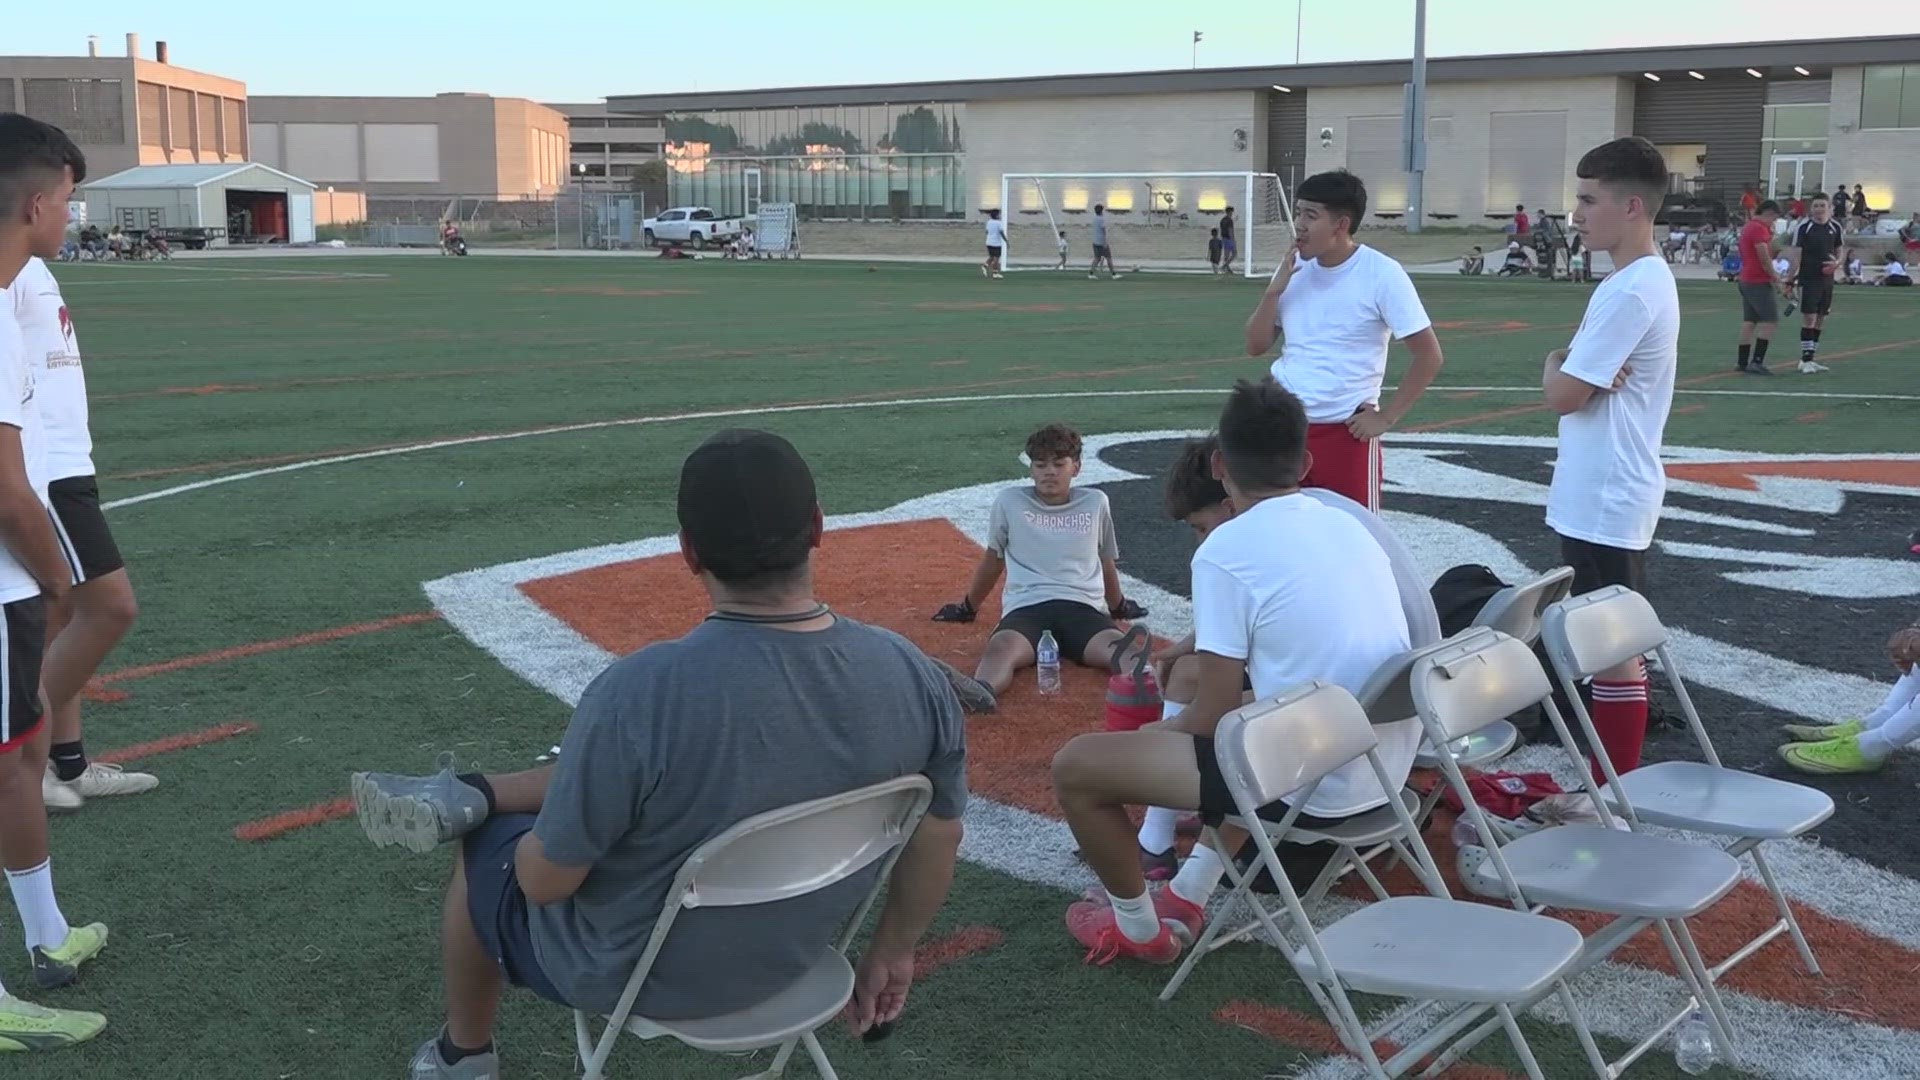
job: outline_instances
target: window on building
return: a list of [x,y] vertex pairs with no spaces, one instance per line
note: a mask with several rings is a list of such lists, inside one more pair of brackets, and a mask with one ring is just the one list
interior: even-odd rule
[[1920,63],[1900,65],[1870,65],[1865,68],[1862,89],[1860,126],[1864,129],[1920,128]]
[[118,145],[126,142],[122,106],[122,82],[116,79],[28,79],[23,80],[23,111],[29,116],[61,127],[77,142],[83,145]]

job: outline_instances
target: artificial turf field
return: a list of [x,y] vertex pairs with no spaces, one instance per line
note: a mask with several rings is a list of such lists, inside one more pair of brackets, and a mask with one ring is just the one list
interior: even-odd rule
[[[786,433],[812,461],[828,514],[879,511],[913,497],[1022,476],[1015,456],[1030,428],[1063,418],[1090,435],[1205,428],[1218,411],[1215,390],[1263,368],[1240,354],[1241,326],[1257,292],[1244,281],[1141,275],[1110,282],[1036,272],[988,282],[968,267],[682,263],[635,259],[342,257],[59,266],[87,363],[102,489],[143,608],[87,708],[93,752],[203,734],[210,740],[140,760],[164,785],[140,799],[99,800],[54,824],[56,878],[69,917],[110,923],[114,944],[78,986],[39,1000],[107,1012],[113,1026],[92,1046],[4,1064],[22,1080],[80,1075],[272,1080],[395,1076],[440,1020],[436,924],[449,860],[374,851],[336,806],[350,769],[426,770],[444,748],[487,770],[522,768],[560,737],[569,707],[434,612],[422,584],[479,568],[670,534],[679,460],[712,429],[744,423]],[[1005,872],[966,863],[933,937],[947,963],[919,983],[898,1034],[877,1046],[826,1038],[845,1077],[1238,1077],[1342,1075],[1312,1002],[1271,951],[1244,945],[1209,959],[1170,1007],[1152,1003],[1164,971],[1087,968],[1060,926],[1063,886]],[[1879,891],[1865,903],[1844,882],[1794,898],[1855,929],[1815,934],[1829,977],[1804,976],[1780,942],[1731,977],[1774,1040],[1714,1077],[1920,1076],[1920,939],[1911,908],[1917,768],[1900,761],[1882,777],[1829,784],[1845,807],[1843,858]],[[1872,455],[1917,450],[1920,295],[1844,288],[1821,346],[1830,374],[1794,377],[1790,322],[1769,381],[1728,376],[1738,304],[1731,285],[1683,283],[1682,395],[1667,434],[1670,445],[1773,454]],[[1800,506],[1704,505],[1765,518],[1793,559],[1845,555],[1841,570],[1766,559],[1718,592],[1724,567],[1678,579],[1703,586],[1669,620],[1835,673],[1848,703],[1885,672],[1878,645],[1919,593],[1899,543],[1920,518],[1914,462],[1891,457],[1867,472],[1775,471],[1848,488],[1847,510],[1815,537]],[[1430,277],[1415,281],[1440,328],[1448,368],[1408,422],[1409,433],[1551,436],[1554,418],[1536,405],[1540,357],[1570,338],[1589,291],[1572,285]],[[1159,520],[1150,482],[1114,486],[1124,572],[1178,596],[1185,537]],[[568,1014],[519,994],[508,997],[500,1035],[507,1077],[572,1076]],[[1535,567],[1554,562],[1537,509],[1520,496],[1475,506],[1408,493],[1402,505],[1474,522]],[[1778,694],[1704,689],[1730,763],[1766,769],[1765,740],[1785,711]],[[612,1076],[731,1077],[761,1066],[632,1042],[615,1052]],[[976,790],[1044,817],[1044,775],[1013,748]],[[604,644],[643,641],[661,593],[599,594]],[[1536,1015],[1525,1024],[1550,1077],[1587,1076],[1568,1030]],[[1542,484],[1548,453],[1499,448],[1461,450],[1475,467]],[[1034,738],[1097,725],[1098,686],[1082,678],[1079,715],[1034,717]],[[1677,527],[1694,547],[1752,548],[1751,536],[1704,519]],[[1498,1037],[1453,1075],[1487,1080],[1520,1072]],[[962,578],[893,552],[926,597],[960,591]],[[1155,443],[1115,448],[1110,460],[1149,474],[1169,451]],[[928,608],[879,613],[867,597],[849,609],[919,634]],[[1836,1047],[1864,1030],[1887,1035],[1870,1068]],[[1870,581],[1878,586],[1767,580],[1767,570]],[[1680,1076],[1658,1048],[1630,1076]],[[16,991],[28,982],[16,952],[0,972]],[[971,637],[938,640],[959,660]],[[1669,732],[1654,756],[1685,752]],[[1014,699],[998,734],[1023,721]],[[19,931],[5,906],[0,941]]]

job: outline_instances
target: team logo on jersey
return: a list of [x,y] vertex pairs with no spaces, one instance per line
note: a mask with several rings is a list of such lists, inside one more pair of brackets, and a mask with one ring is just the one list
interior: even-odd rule
[[[1833,719],[1876,703],[1887,675],[1880,642],[1913,616],[1920,590],[1920,561],[1905,557],[1901,541],[1920,521],[1920,455],[1778,456],[1676,447],[1667,454],[1670,489],[1652,560],[1652,593],[1723,760],[1768,772],[1778,723],[1797,718]],[[1920,907],[1920,859],[1905,843],[1920,822],[1910,771],[1827,782],[1841,808],[1816,841],[1781,842],[1773,863],[1828,974],[1809,978],[1783,937],[1739,970],[1727,983],[1752,1021],[1742,1024],[1742,1068],[1778,1080],[1830,1080],[1836,1062],[1807,1048],[1801,1017],[1817,1014],[1832,1028],[1820,1045],[1858,1055],[1854,1075],[1885,1075],[1886,1062],[1920,1063],[1920,994],[1896,988],[1882,973],[1920,968],[1920,928],[1905,916]],[[570,704],[614,657],[691,630],[708,611],[705,595],[677,557],[677,538],[665,535],[468,571],[424,584],[430,600],[453,626],[515,673]],[[1557,544],[1543,523],[1553,439],[1429,434],[1388,441],[1384,515],[1429,580],[1450,565],[1482,562],[1510,581],[1559,564]],[[817,591],[843,615],[898,631],[929,653],[969,670],[1000,613],[996,596],[970,625],[932,623],[929,615],[962,591],[980,555],[995,494],[1018,478],[922,496],[881,511],[832,516],[815,567]],[[1074,891],[1091,883],[1053,801],[1047,763],[1062,742],[1100,725],[1105,674],[1069,668],[1063,695],[1043,698],[1023,679],[1004,697],[999,714],[969,723],[969,780],[975,794],[963,857],[1023,880]],[[1112,502],[1127,593],[1147,606],[1156,636],[1175,638],[1190,628],[1188,529],[1163,519],[1159,477],[1186,432],[1148,432],[1089,437],[1080,485],[1101,487]],[[1678,993],[1657,938],[1626,948],[1582,1003],[1599,1031],[1638,1038],[1646,1000]],[[1694,925],[1712,959],[1724,956],[1774,917],[1765,891],[1746,883]],[[1565,768],[1564,757],[1528,747],[1514,769]],[[1452,861],[1446,830],[1428,830],[1443,867]],[[556,740],[557,732],[529,733],[528,757]],[[1677,733],[1655,738],[1656,754],[1685,749]]]

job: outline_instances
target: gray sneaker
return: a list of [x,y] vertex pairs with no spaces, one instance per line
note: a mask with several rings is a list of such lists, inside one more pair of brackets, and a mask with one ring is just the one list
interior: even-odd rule
[[[368,838],[377,846],[399,846],[420,855],[471,832],[487,819],[489,809],[484,792],[458,779],[452,768],[451,754],[441,756],[442,770],[432,776],[420,777],[381,773],[354,773],[351,778],[352,797],[359,822]],[[467,1073],[447,1073],[463,1077]]]
[[493,1051],[468,1057],[453,1065],[448,1065],[440,1055],[437,1036],[422,1045],[411,1060],[407,1080],[501,1080],[498,1053]]
[[997,709],[997,698],[990,687],[976,679],[965,674],[944,661],[928,656],[930,660],[942,673],[956,694],[965,711],[972,714],[993,714]]

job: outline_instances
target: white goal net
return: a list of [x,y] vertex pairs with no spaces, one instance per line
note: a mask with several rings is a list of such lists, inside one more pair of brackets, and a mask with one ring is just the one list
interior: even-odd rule
[[1203,273],[1212,271],[1209,246],[1213,230],[1221,230],[1230,209],[1234,248],[1231,254],[1230,272],[1250,278],[1271,275],[1292,228],[1292,214],[1286,191],[1275,174],[1244,172],[1172,172],[1166,173],[1002,174],[1000,203],[1008,234],[1005,268],[1026,271],[1062,268],[1060,239],[1066,239],[1064,270],[1086,272],[1092,263],[1095,207],[1104,207],[1109,246],[1117,272],[1152,271]]

